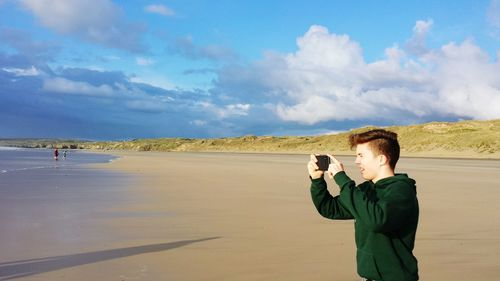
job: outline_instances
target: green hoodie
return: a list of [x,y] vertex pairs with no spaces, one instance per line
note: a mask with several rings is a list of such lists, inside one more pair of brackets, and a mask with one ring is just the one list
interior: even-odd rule
[[311,193],[314,204],[321,215],[330,219],[355,219],[355,240],[357,248],[357,271],[360,276],[371,280],[384,281],[413,281],[418,280],[418,272],[417,261],[412,252],[414,245],[419,213],[415,182],[405,174],[400,174],[379,180],[375,183],[367,181],[357,186],[344,172],[339,172],[333,178],[340,188],[340,195],[334,197],[328,192],[326,181],[322,178],[312,180]]

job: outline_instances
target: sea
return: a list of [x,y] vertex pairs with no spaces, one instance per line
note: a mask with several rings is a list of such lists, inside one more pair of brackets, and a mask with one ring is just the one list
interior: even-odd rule
[[[99,163],[107,163],[118,160],[117,156],[74,150],[67,150],[66,158],[62,157],[64,150],[60,150],[59,160],[54,160],[52,149],[31,149],[0,147],[0,263],[52,255],[61,252],[74,252],[84,248],[113,242],[117,238],[108,232],[100,223],[113,215],[120,206],[133,200],[128,191],[133,184],[134,178],[130,175],[96,167],[90,164]],[[0,275],[0,280],[6,276]]]
[[66,157],[63,157],[64,150],[59,150],[60,154],[57,161],[53,157],[53,149],[30,149],[11,147],[0,147],[0,174],[10,173],[14,173],[18,176],[29,173],[35,170],[43,169],[47,172],[54,169],[61,169],[65,170],[73,168],[78,165],[94,163],[104,163],[112,161],[118,157],[110,155],[91,153],[74,150],[67,150]]

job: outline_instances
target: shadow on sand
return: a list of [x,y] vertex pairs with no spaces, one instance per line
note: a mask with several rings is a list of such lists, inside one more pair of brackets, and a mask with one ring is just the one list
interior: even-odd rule
[[116,249],[69,255],[42,258],[16,261],[0,263],[0,280],[7,280],[27,276],[38,274],[61,269],[113,259],[147,253],[163,251],[185,246],[194,243],[221,238],[219,237],[211,237],[207,238],[194,240],[186,240],[168,243],[156,244]]

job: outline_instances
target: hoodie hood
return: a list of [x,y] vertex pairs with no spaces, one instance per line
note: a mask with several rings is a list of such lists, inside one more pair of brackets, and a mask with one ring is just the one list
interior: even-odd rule
[[385,188],[389,185],[397,183],[400,184],[404,184],[409,186],[416,190],[416,186],[415,185],[416,181],[410,178],[409,178],[407,174],[395,174],[394,176],[381,179],[375,183],[375,187],[381,188]]

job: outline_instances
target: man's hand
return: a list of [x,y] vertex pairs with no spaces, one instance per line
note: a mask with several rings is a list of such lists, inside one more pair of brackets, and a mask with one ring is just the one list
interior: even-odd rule
[[312,154],[310,156],[310,161],[309,161],[307,166],[309,174],[312,179],[317,179],[323,177],[323,171],[319,170],[318,169],[316,156]]
[[342,163],[336,159],[333,155],[327,154],[330,158],[331,159],[331,163],[329,165],[327,173],[330,179],[333,179],[334,175],[341,171],[344,171],[344,168],[343,163]]

